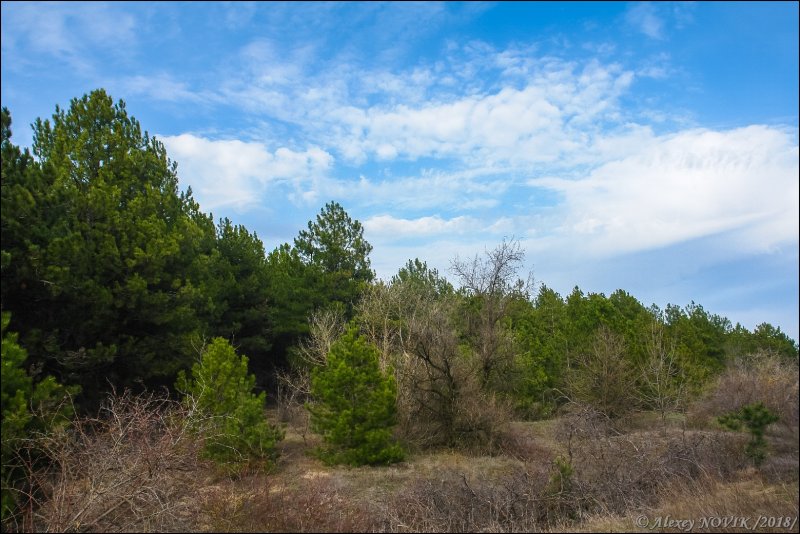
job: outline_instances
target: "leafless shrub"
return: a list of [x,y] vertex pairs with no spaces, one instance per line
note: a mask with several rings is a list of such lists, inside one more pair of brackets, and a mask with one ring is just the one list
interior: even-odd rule
[[649,337],[645,340],[646,358],[639,366],[639,377],[640,387],[636,389],[638,399],[642,405],[657,412],[661,419],[662,432],[666,433],[668,412],[685,409],[687,394],[686,380],[681,370],[674,351],[674,347],[671,342],[664,339],[664,327],[658,323],[652,323]]
[[311,395],[311,372],[313,368],[326,365],[328,354],[332,344],[344,333],[345,322],[341,311],[328,309],[316,312],[309,319],[310,333],[308,338],[302,340],[292,351],[293,364],[291,369],[278,371],[276,375],[278,384],[277,394],[279,421],[289,423],[305,440],[309,430],[309,417],[304,407]]
[[77,419],[69,430],[61,430],[31,438],[27,452],[47,460],[45,467],[31,464],[29,474],[31,504],[27,523],[38,531],[88,531],[99,532],[152,531],[185,528],[185,502],[181,499],[191,490],[200,446],[190,429],[193,415],[190,409],[162,395],[147,394],[135,395],[126,390],[122,395],[111,393],[97,417]]
[[201,512],[203,529],[218,532],[365,532],[378,530],[378,526],[365,506],[349,497],[346,492],[333,481],[326,477],[320,477],[301,481],[294,487],[276,486],[260,478],[234,484],[230,483],[211,488],[202,495]]
[[624,433],[615,428],[611,421],[598,411],[586,406],[577,406],[565,415],[556,431],[556,436],[567,452],[566,460],[574,470],[573,489],[583,507],[580,513],[591,514],[603,513],[620,514],[645,506],[651,506],[656,502],[658,488],[675,480],[692,480],[708,475],[722,480],[729,479],[748,464],[742,451],[744,436],[720,431],[682,431],[678,429],[658,433],[650,432]]
[[524,462],[536,462],[544,464],[550,464],[554,459],[554,453],[535,439],[531,437],[530,432],[519,428],[512,423],[505,426],[502,430],[498,431],[497,440],[496,452],[505,456]]
[[389,286],[380,284],[371,288],[359,306],[360,323],[365,334],[381,350],[383,367],[393,369],[397,383],[398,433],[407,444],[420,449],[444,445],[462,448],[484,449],[493,446],[497,432],[509,419],[510,409],[495,395],[483,387],[481,380],[481,361],[472,351],[465,349],[456,329],[457,301],[450,295],[437,295],[413,283],[398,281]]
[[451,470],[440,473],[437,478],[416,480],[392,499],[387,510],[388,517],[385,530],[391,532],[528,532],[541,530],[551,518],[548,514],[558,496],[548,493],[549,479],[547,469],[536,469],[533,464],[526,464],[526,467],[492,481],[470,477],[463,473]]
[[729,365],[703,398],[693,404],[689,409],[688,420],[693,426],[707,426],[716,417],[738,410],[743,406],[757,402],[761,402],[780,417],[779,422],[771,428],[781,428],[796,441],[798,434],[799,401],[798,388],[798,366],[787,362],[768,352],[760,352],[738,360]]
[[626,349],[623,338],[604,325],[595,332],[591,350],[579,355],[577,365],[572,366],[567,374],[567,382],[566,395],[571,402],[589,405],[609,418],[618,418],[629,413],[636,405],[635,400],[636,371],[625,356]]
[[[669,517],[695,519],[694,532],[788,532],[794,523],[793,531],[797,533],[797,522],[792,520],[798,516],[798,485],[770,485],[753,473],[748,473],[746,478],[725,482],[706,476],[691,480],[679,479],[666,486],[659,492],[660,504],[647,515],[651,517]],[[701,518],[730,518],[725,522],[703,522]],[[730,517],[747,519],[747,524],[731,521]],[[760,517],[768,520],[765,525],[756,525]],[[781,518],[781,523],[776,525],[777,518]],[[769,526],[769,518],[774,522]]]

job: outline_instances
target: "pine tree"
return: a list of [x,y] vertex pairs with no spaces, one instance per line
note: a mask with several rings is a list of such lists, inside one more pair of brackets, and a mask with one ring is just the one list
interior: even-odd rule
[[17,498],[22,494],[12,489],[19,482],[20,470],[16,465],[15,457],[20,449],[24,439],[28,438],[30,433],[47,430],[53,426],[67,424],[72,415],[72,405],[67,401],[67,397],[78,393],[79,387],[65,387],[57,382],[51,375],[37,382],[25,371],[24,366],[28,356],[26,350],[18,344],[17,334],[7,331],[10,320],[10,313],[4,312],[1,319],[2,345],[0,356],[3,371],[0,375],[0,410],[2,414],[2,466],[1,470],[2,490],[0,505],[3,520],[14,510]]
[[321,433],[328,446],[319,452],[322,458],[331,463],[343,463],[355,465],[370,464],[387,464],[402,460],[403,454],[401,447],[392,441],[392,428],[396,421],[396,387],[394,378],[391,374],[385,375],[380,370],[378,349],[360,336],[356,327],[352,326],[331,348],[326,366],[314,370],[312,374],[312,393],[315,403],[308,405],[314,430]]
[[248,373],[248,360],[246,356],[238,356],[232,346],[224,338],[215,338],[202,354],[201,361],[193,365],[190,380],[181,370],[175,387],[185,395],[184,402],[196,409],[204,416],[211,416],[210,423],[202,427],[206,440],[205,455],[218,462],[238,462],[262,458],[273,458],[275,454],[275,444],[284,437],[281,430],[269,424],[264,415],[265,393],[254,395],[255,376]]
[[757,465],[763,462],[766,457],[767,441],[763,438],[766,427],[779,420],[779,416],[765,406],[762,401],[744,406],[738,410],[719,417],[718,422],[725,427],[731,430],[738,431],[744,425],[751,434],[751,439],[745,447],[745,454]]
[[369,257],[372,247],[363,236],[363,227],[359,221],[351,219],[342,206],[335,202],[326,204],[314,221],[309,221],[307,230],[302,230],[294,241],[294,246],[300,257],[315,275],[311,280],[316,292],[322,296],[327,303],[335,303],[343,307],[348,317],[352,316],[352,309],[365,285],[374,279]]

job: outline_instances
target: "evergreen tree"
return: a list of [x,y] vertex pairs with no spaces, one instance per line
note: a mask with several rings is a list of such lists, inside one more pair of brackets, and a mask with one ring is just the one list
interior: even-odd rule
[[323,295],[318,291],[320,272],[316,267],[306,264],[297,251],[288,244],[284,244],[271,252],[267,258],[267,286],[269,317],[274,352],[285,356],[287,349],[309,332],[308,319],[314,310],[323,306],[325,302]]
[[343,336],[332,345],[325,367],[315,369],[312,374],[312,393],[315,403],[308,405],[313,428],[322,434],[327,446],[320,454],[323,459],[332,463],[363,464],[386,464],[402,460],[403,452],[399,445],[392,443],[392,428],[396,421],[396,388],[393,376],[382,373],[379,366],[379,353],[377,348],[360,336],[356,327],[351,326]]
[[10,144],[5,113],[3,121],[3,306],[12,313],[12,329],[19,332],[21,343],[28,349],[32,362],[68,381],[83,385],[84,392],[97,400],[109,383],[119,386],[145,384],[158,385],[171,382],[178,369],[188,367],[190,356],[187,340],[203,326],[197,315],[209,301],[201,294],[204,259],[214,247],[214,223],[200,211],[190,192],[179,194],[175,164],[169,160],[163,145],[143,131],[121,101],[116,104],[102,89],[72,101],[69,110],[57,109],[51,120],[37,120],[34,126],[33,160]]
[[215,246],[207,262],[202,293],[208,301],[206,309],[209,335],[230,339],[244,353],[249,355],[251,372],[255,372],[258,384],[264,384],[272,364],[270,352],[272,344],[270,326],[268,266],[263,244],[256,234],[249,232],[243,225],[234,225],[228,218],[221,219],[217,228]]
[[391,284],[410,284],[433,296],[448,296],[454,294],[455,291],[451,283],[445,278],[440,275],[437,269],[428,267],[426,262],[416,258],[412,260],[409,259],[405,265],[399,269],[398,273],[392,277]]
[[302,259],[307,265],[312,266],[319,276],[317,289],[323,296],[326,303],[338,303],[343,306],[349,316],[356,301],[364,285],[374,279],[374,274],[370,267],[369,254],[373,247],[363,238],[363,227],[359,221],[351,219],[341,205],[335,202],[328,202],[314,221],[309,221],[307,230],[302,230],[294,241],[295,248]]
[[728,429],[738,431],[744,425],[751,435],[751,439],[745,447],[745,453],[757,465],[763,462],[766,457],[766,449],[767,443],[763,436],[767,426],[779,420],[779,416],[766,407],[762,402],[758,402],[744,406],[738,410],[719,417],[718,422]]
[[248,373],[248,357],[238,356],[232,346],[224,338],[216,338],[203,351],[200,362],[193,365],[190,378],[181,370],[175,388],[184,394],[184,402],[204,416],[211,416],[211,423],[201,427],[206,439],[205,454],[216,461],[237,463],[251,459],[274,458],[276,442],[283,438],[283,432],[270,424],[264,417],[265,393],[254,394],[255,377]]
[[566,306],[560,294],[542,284],[533,305],[522,306],[515,315],[513,324],[518,350],[515,362],[517,372],[514,387],[515,400],[517,409],[524,417],[540,417],[547,414],[555,407],[556,397],[555,389],[562,386],[567,342],[565,335],[566,325]]
[[2,374],[0,374],[0,409],[2,416],[2,496],[0,503],[3,521],[14,510],[17,494],[11,489],[16,485],[20,472],[16,467],[15,456],[22,445],[22,441],[33,431],[44,431],[55,425],[66,424],[72,414],[72,406],[65,397],[78,393],[77,387],[66,388],[57,382],[51,375],[37,382],[23,369],[28,353],[17,343],[17,334],[6,331],[11,317],[7,312],[2,314],[2,349],[0,353],[2,361]]
[[272,251],[267,258],[269,310],[273,347],[273,360],[277,365],[286,364],[290,360],[293,347],[309,333],[308,319],[317,309],[336,308],[348,319],[352,318],[354,306],[368,283],[374,279],[368,256],[373,247],[363,238],[363,228],[359,221],[352,219],[337,202],[329,202],[321,211],[314,221],[309,221],[307,230],[300,231],[292,246],[284,244]]

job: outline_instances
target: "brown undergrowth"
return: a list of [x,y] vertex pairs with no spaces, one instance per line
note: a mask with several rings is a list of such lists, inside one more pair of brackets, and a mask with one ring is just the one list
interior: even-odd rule
[[[306,453],[318,444],[319,436],[304,433],[302,422],[288,423],[277,463],[271,471],[243,471],[234,476],[197,459],[201,444],[187,432],[187,409],[162,397],[125,395],[111,398],[99,417],[83,421],[67,434],[40,437],[37,445],[53,460],[48,468],[31,472],[31,505],[24,524],[18,522],[16,530],[113,532],[117,531],[332,532],[478,532],[641,531],[636,522],[641,515],[654,522],[658,517],[697,518],[723,515],[793,517],[797,516],[797,445],[782,441],[781,435],[769,434],[770,458],[758,469],[750,466],[742,451],[747,436],[710,427],[686,428],[681,417],[673,417],[666,432],[659,426],[611,424],[590,410],[574,410],[548,422],[508,424],[491,455],[443,448],[414,453],[404,462],[387,467],[330,467]],[[276,421],[279,414],[270,412],[267,417]]]

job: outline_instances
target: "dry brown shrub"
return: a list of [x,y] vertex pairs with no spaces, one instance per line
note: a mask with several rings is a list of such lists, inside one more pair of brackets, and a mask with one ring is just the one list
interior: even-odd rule
[[[677,480],[660,492],[660,505],[647,514],[651,521],[657,517],[667,517],[691,519],[695,521],[692,532],[798,532],[798,484],[780,485],[769,484],[756,474],[751,472],[740,480],[723,482],[710,477],[703,477],[691,481]],[[793,522],[793,526],[782,524],[778,527],[768,525],[771,517],[774,521],[779,518]],[[747,524],[729,522],[734,518],[743,518],[747,520]],[[710,518],[729,519],[728,523],[708,521]],[[764,524],[759,524],[759,518],[763,518]],[[669,528],[662,531],[670,532]]]
[[218,532],[365,532],[379,530],[378,526],[364,504],[350,498],[346,490],[326,475],[297,480],[297,485],[287,486],[277,486],[261,477],[255,477],[210,488],[202,495],[202,529]]
[[464,473],[454,470],[443,471],[433,479],[416,479],[390,501],[383,530],[390,532],[526,532],[539,531],[548,524],[553,504],[559,495],[548,493],[549,481],[547,468],[527,463],[522,469],[492,479],[469,477]]
[[[497,346],[502,338],[493,326],[477,337],[492,337],[480,349],[466,350],[457,325],[462,311],[457,300],[451,297],[435,295],[416,284],[399,282],[391,285],[379,284],[372,287],[359,304],[359,317],[363,332],[381,351],[381,367],[394,369],[397,386],[397,431],[400,438],[414,451],[446,446],[475,451],[491,450],[495,445],[497,433],[510,418],[511,408],[494,394],[485,381],[504,368],[502,352]],[[488,350],[490,346],[499,349],[495,351]]]
[[192,493],[197,477],[199,444],[190,430],[191,414],[187,408],[163,395],[147,394],[133,395],[127,390],[122,394],[111,393],[97,417],[76,419],[71,427],[30,439],[28,451],[32,457],[45,458],[45,467],[30,467],[29,481],[31,504],[25,524],[35,531],[75,531],[108,532],[182,530],[187,528],[189,502],[184,498]]
[[508,425],[500,431],[498,433],[496,449],[498,453],[524,462],[533,461],[548,464],[554,460],[555,457],[554,452],[532,437],[529,429],[513,424]]
[[657,501],[657,489],[675,479],[693,480],[702,476],[711,476],[723,479],[729,478],[748,464],[743,452],[743,444],[746,437],[738,434],[718,431],[684,431],[673,429],[667,432],[645,432],[623,433],[613,427],[610,421],[597,411],[586,407],[577,407],[563,418],[556,433],[567,453],[565,459],[574,470],[573,491],[582,505],[581,514],[623,514],[643,506],[651,506]]
[[798,369],[796,364],[790,363],[769,352],[759,352],[731,363],[702,398],[691,405],[686,419],[692,426],[707,426],[717,417],[738,410],[745,405],[761,402],[780,417],[779,423],[771,427],[772,431],[781,429],[796,441],[798,434],[799,401],[798,388]]

